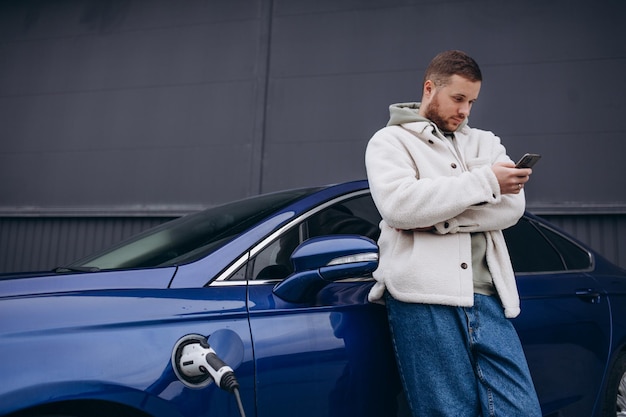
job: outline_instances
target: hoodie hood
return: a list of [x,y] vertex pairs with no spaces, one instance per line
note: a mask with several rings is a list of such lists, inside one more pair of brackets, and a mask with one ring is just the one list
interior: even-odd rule
[[[419,110],[421,103],[417,102],[411,102],[407,103],[400,103],[389,105],[390,114],[390,118],[386,126],[400,125],[415,122],[423,122],[432,123],[430,120],[420,115]],[[467,125],[467,118],[458,126],[457,132]]]

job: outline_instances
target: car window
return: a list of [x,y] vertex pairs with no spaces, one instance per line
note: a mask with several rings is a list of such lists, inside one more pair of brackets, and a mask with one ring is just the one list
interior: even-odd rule
[[290,258],[291,254],[301,242],[300,235],[300,227],[294,227],[283,234],[258,254],[249,263],[248,268],[251,278],[257,280],[264,280],[283,279],[293,272],[293,267]]
[[565,267],[559,254],[552,244],[529,222],[524,217],[514,226],[503,231],[504,233],[513,266],[515,272],[535,272],[564,271]]
[[336,203],[308,217],[299,224],[289,229],[260,252],[230,278],[233,279],[241,279],[245,277],[255,280],[274,280],[283,279],[294,271],[290,259],[291,254],[300,243],[309,238],[326,235],[347,234],[355,234],[365,236],[375,240],[378,238],[380,217],[371,197],[367,194]]
[[564,237],[540,225],[530,221],[526,218],[523,218],[514,226],[503,231],[506,240],[514,270],[518,273],[547,272],[556,272],[577,269],[584,269],[590,267],[590,258],[588,253],[575,244]]
[[370,194],[354,198],[335,204],[310,217],[307,221],[308,238],[326,235],[345,234],[355,234],[365,236],[376,241],[380,233],[379,224],[381,218],[376,209]]
[[565,264],[568,270],[581,270],[591,268],[591,258],[589,252],[585,250],[578,245],[549,229],[540,225],[538,225],[541,231],[550,241],[560,253]]

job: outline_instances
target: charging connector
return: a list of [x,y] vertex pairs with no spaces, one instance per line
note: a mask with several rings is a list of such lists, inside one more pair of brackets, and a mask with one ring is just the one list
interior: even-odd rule
[[188,335],[179,341],[174,348],[172,355],[172,363],[174,371],[177,377],[186,385],[193,388],[200,388],[208,385],[211,381],[215,382],[217,386],[226,391],[234,394],[238,405],[241,416],[246,417],[241,400],[239,390],[239,384],[235,376],[233,369],[218,357],[216,353],[209,344],[207,338],[199,335]]

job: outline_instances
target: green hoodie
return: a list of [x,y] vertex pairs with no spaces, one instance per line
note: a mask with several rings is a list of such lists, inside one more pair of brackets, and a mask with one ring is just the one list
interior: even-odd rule
[[[421,103],[415,102],[409,102],[407,103],[399,103],[390,105],[389,109],[390,111],[390,118],[386,126],[399,125],[414,122],[432,122],[419,114],[419,110]],[[458,126],[457,131],[467,125],[467,118]]]

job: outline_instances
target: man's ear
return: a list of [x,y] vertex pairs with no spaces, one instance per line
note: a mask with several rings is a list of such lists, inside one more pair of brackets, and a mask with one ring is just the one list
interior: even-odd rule
[[424,97],[431,97],[433,94],[435,87],[435,85],[433,81],[429,79],[430,80],[426,80],[423,87],[423,93]]

